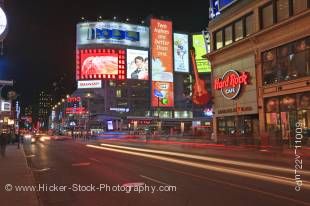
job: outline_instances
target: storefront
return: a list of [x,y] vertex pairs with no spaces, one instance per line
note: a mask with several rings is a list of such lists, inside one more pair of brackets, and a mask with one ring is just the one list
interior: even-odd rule
[[[213,70],[213,82],[230,69],[240,71],[250,69],[249,84],[242,84],[243,89],[239,94],[239,98],[225,99],[221,97],[221,88],[225,88],[225,82],[219,81],[216,85],[213,83],[213,94],[215,94],[215,108],[214,128],[220,142],[221,135],[228,136],[242,135],[254,137],[254,143],[259,143],[264,146],[281,146],[285,145],[291,147],[294,139],[296,128],[303,131],[303,144],[310,144],[309,137],[309,106],[310,77],[310,32],[309,28],[310,14],[310,2],[306,0],[291,1],[287,0],[275,1],[266,0],[256,1],[238,0],[219,12],[215,12],[217,7],[211,5],[211,19],[208,26],[211,40],[211,51],[207,56],[211,63]],[[252,56],[247,61],[246,55]],[[225,68],[219,71],[224,64]],[[247,91],[250,87],[253,91]]]
[[269,144],[274,145],[286,144],[292,146],[294,142],[297,121],[301,127],[303,135],[303,143],[306,144],[310,135],[310,78],[310,38],[309,36],[276,47],[265,51],[261,53],[262,59],[263,90],[264,112],[265,128],[269,136]]
[[257,101],[256,78],[255,64],[253,55],[245,55],[245,56],[218,66],[213,71],[213,89],[214,103],[213,107],[214,113],[213,130],[215,131],[218,143],[233,144],[254,144],[258,142],[259,136],[259,129],[258,112]]

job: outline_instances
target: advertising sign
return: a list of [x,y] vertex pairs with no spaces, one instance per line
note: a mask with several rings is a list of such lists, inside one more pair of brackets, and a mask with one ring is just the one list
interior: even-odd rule
[[140,50],[127,49],[127,79],[131,79],[148,80],[149,78],[148,51]]
[[234,70],[228,70],[227,73],[226,71],[222,77],[223,78],[216,79],[214,82],[214,89],[217,90],[221,90],[223,96],[227,99],[233,99],[237,97],[239,95],[241,88],[242,85],[247,85],[249,80],[249,75],[245,72],[241,72],[241,74]]
[[1,111],[6,112],[10,112],[11,110],[11,103],[7,101],[1,101]]
[[83,79],[88,79],[86,80],[95,79],[114,79],[123,80],[126,78],[125,73],[126,64],[125,59],[125,50],[119,49],[83,49],[77,51],[77,67],[76,74],[78,80]]
[[218,5],[219,11],[221,11],[230,6],[238,0],[218,0]]
[[5,35],[6,31],[5,33],[7,26],[7,19],[6,15],[1,7],[0,8],[0,40],[3,40],[5,37]]
[[113,122],[110,120],[108,120],[107,123],[108,130],[113,130],[114,129],[113,126]]
[[188,73],[189,71],[189,55],[188,36],[189,35],[185,34],[174,33],[174,71],[177,72],[184,72]]
[[174,107],[173,80],[173,68],[172,37],[172,22],[163,20],[151,19],[151,23],[152,55],[152,83],[151,106],[156,107],[160,106],[163,107]]
[[155,107],[172,107],[174,106],[174,102],[173,83],[171,82],[165,82],[153,81],[152,84],[152,88],[153,92],[152,97],[152,106]]
[[196,58],[195,56],[198,72],[201,73],[211,72],[211,66],[209,61],[207,60],[205,56],[207,53],[204,36],[201,34],[196,34],[192,36],[192,40],[193,46],[195,50]]
[[83,107],[67,107],[65,112],[67,113],[65,114],[82,114],[86,113],[86,109]]
[[78,89],[96,88],[102,88],[102,81],[100,80],[86,80],[84,81],[78,81]]
[[146,48],[149,48],[149,28],[144,26],[135,25],[116,22],[106,21],[99,22],[90,22],[77,24],[77,46],[91,44],[112,44],[130,46]]

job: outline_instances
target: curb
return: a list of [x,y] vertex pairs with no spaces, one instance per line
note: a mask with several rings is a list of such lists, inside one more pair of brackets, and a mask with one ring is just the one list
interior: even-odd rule
[[[27,165],[28,171],[29,172],[32,183],[36,184],[34,183],[36,183],[33,172],[32,171],[30,167],[29,166],[26,155],[24,149],[24,145],[22,144],[21,143],[20,148],[22,151],[26,165]],[[37,200],[35,205],[39,206],[43,206],[43,204],[39,196],[39,193],[37,191],[35,192],[36,198]]]

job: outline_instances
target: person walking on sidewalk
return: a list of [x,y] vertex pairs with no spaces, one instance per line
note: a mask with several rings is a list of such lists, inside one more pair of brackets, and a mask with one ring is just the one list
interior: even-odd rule
[[20,148],[20,146],[21,136],[19,131],[16,135],[17,147],[19,150]]
[[8,139],[9,137],[7,133],[3,130],[1,133],[0,138],[0,144],[1,156],[4,157],[5,157],[6,145],[7,147]]

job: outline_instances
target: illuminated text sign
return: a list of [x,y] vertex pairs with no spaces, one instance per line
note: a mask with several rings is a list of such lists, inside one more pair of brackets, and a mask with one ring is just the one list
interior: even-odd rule
[[247,85],[248,83],[249,76],[247,73],[243,72],[242,71],[240,75],[237,71],[232,70],[228,70],[230,71],[225,72],[222,78],[216,79],[214,82],[214,89],[217,90],[221,90],[223,96],[228,99],[233,99],[238,96],[239,92],[240,94],[241,86],[243,85]]

